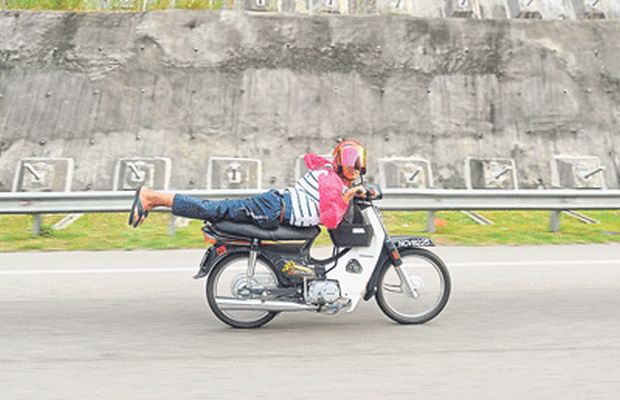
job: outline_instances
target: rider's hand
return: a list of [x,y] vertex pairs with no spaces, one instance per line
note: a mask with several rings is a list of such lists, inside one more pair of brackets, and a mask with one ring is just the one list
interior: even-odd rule
[[377,198],[379,194],[378,190],[374,188],[370,188],[368,191],[368,195],[369,195],[371,199],[375,199]]
[[369,188],[363,185],[360,185],[355,187],[360,189],[356,192],[356,197],[361,197],[367,199],[376,199],[379,194],[378,190],[376,188],[372,187]]
[[358,185],[348,189],[344,196],[345,202],[349,202],[352,197],[364,198],[368,198],[372,199],[377,198],[378,192],[375,188],[368,189],[362,185]]
[[343,196],[343,200],[347,203],[354,197],[358,197],[362,196],[365,192],[365,188],[361,185],[357,185],[348,189],[344,194]]
[[351,189],[355,189],[355,197],[365,197],[366,193],[366,188],[362,185],[358,185],[354,187]]

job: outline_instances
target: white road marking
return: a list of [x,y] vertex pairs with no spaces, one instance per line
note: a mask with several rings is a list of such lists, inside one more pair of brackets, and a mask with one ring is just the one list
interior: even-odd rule
[[52,275],[75,274],[111,274],[134,273],[159,273],[182,272],[191,271],[196,272],[198,267],[193,268],[118,268],[76,269],[45,269],[23,270],[0,271],[0,275]]
[[547,266],[563,266],[596,265],[613,265],[615,264],[620,265],[620,259],[611,259],[607,260],[555,260],[512,262],[513,261],[503,262],[460,262],[454,263],[446,262],[447,267],[455,266],[456,267],[491,267],[495,266],[504,267],[524,267]]
[[[53,275],[76,274],[121,274],[144,273],[159,273],[192,272],[197,272],[198,266],[194,267],[148,268],[94,268],[72,269],[40,269],[18,270],[0,270],[0,275]],[[611,259],[607,260],[555,260],[512,262],[446,262],[447,268],[456,267],[526,267],[547,266],[612,265],[616,265],[620,266],[620,259]],[[241,270],[246,268],[240,267],[232,267]]]

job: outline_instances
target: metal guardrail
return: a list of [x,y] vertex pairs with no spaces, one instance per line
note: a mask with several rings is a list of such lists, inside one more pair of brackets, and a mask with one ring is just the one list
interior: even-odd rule
[[[27,214],[84,213],[129,212],[134,196],[134,191],[88,191],[86,192],[42,192],[0,193],[0,214]],[[250,196],[264,192],[264,190],[188,190],[186,191],[177,191],[173,193],[184,194],[206,199],[217,200],[228,198],[236,198]],[[165,207],[155,211],[168,211]]]
[[[422,190],[414,189],[385,189],[383,199],[376,203],[383,210],[418,211],[429,211],[428,231],[434,231],[433,212],[444,210],[544,210],[551,211],[551,231],[559,231],[559,213],[564,210],[605,210],[620,209],[620,190],[465,190],[431,189]],[[86,213],[129,212],[134,194],[129,191],[90,191],[88,192],[0,193],[0,214],[28,214],[35,215],[53,213]],[[261,193],[265,190],[187,190],[174,192],[212,200],[246,197]],[[164,208],[157,211],[170,211]]]

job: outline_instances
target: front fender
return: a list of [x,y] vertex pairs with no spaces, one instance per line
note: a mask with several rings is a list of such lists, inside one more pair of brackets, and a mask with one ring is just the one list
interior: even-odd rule
[[[373,272],[367,283],[366,290],[363,299],[367,302],[376,292],[378,279],[381,271],[386,268],[394,264],[387,248],[387,244],[383,246],[382,252],[373,271]],[[395,236],[390,239],[399,252],[406,249],[421,247],[434,247],[434,244],[431,239],[425,237],[407,236]]]
[[373,297],[376,292],[377,288],[377,284],[380,272],[385,268],[392,264],[390,257],[387,250],[385,245],[382,250],[381,254],[373,271],[367,283],[366,289],[363,298],[366,301]]

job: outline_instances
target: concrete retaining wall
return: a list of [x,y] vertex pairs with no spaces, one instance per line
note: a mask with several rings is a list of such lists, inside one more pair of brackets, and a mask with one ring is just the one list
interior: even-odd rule
[[431,160],[437,187],[464,187],[463,162],[466,156],[510,157],[516,160],[521,188],[550,183],[549,161],[554,154],[598,155],[606,167],[607,187],[618,188],[620,139],[620,20],[582,21],[419,19],[406,16],[303,16],[233,12],[169,11],[165,12],[97,14],[6,12],[0,14],[0,191],[9,191],[18,159],[26,157],[72,157],[75,161],[72,190],[111,189],[117,158],[169,156],[172,160],[172,188],[205,188],[208,156],[254,157],[263,160],[264,186],[284,186],[292,182],[295,158],[304,151],[327,152],[338,135],[357,137],[369,146],[371,167],[378,157],[415,155]]

